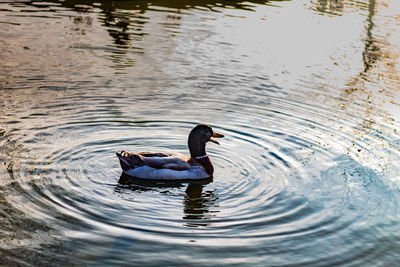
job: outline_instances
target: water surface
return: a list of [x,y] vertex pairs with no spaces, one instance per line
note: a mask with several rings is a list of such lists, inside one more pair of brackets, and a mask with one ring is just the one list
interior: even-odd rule
[[[400,259],[399,201],[400,147],[399,123],[400,9],[396,0],[342,1],[198,1],[191,4],[179,1],[65,1],[1,1],[0,6],[0,160],[0,265],[60,265],[203,266],[394,266]],[[114,150],[177,152],[187,155],[186,136],[197,123],[207,123],[226,136],[219,147],[211,143],[206,147],[215,167],[214,179],[201,184],[118,184],[121,172]]]

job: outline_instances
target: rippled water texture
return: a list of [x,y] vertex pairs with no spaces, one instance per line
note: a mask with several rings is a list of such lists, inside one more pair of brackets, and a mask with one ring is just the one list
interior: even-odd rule
[[[251,2],[175,1],[114,1],[67,0],[63,1],[0,1],[0,265],[31,265],[226,266],[393,266],[400,261],[400,134],[400,81],[400,8],[398,0],[314,0]],[[208,123],[225,136],[220,145],[208,144],[207,149],[216,169],[213,180],[198,184],[120,184],[121,169],[113,150],[175,152],[187,154],[186,140],[189,130],[198,123]]]

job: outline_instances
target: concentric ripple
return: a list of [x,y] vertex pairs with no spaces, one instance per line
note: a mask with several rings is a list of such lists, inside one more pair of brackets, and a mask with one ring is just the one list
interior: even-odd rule
[[[336,255],[342,255],[340,261],[370,261],[370,257],[354,259],[353,250],[362,245],[354,240],[354,235],[359,234],[370,241],[378,237],[370,232],[371,228],[393,227],[388,219],[395,220],[398,203],[392,199],[394,193],[385,179],[391,179],[383,174],[361,165],[345,153],[348,141],[370,153],[380,153],[371,149],[364,139],[354,143],[354,137],[333,128],[342,118],[331,119],[329,124],[318,123],[327,119],[331,110],[314,113],[314,122],[309,119],[313,111],[291,101],[286,101],[284,109],[280,99],[269,98],[269,107],[208,99],[215,106],[227,105],[222,111],[210,108],[208,112],[218,118],[228,110],[233,119],[229,122],[222,120],[212,125],[226,136],[219,147],[210,143],[207,148],[216,168],[214,180],[205,184],[163,184],[153,185],[139,184],[123,185],[117,183],[121,172],[113,150],[154,151],[172,151],[185,154],[187,134],[197,121],[169,121],[159,115],[157,121],[136,121],[131,111],[121,121],[113,118],[106,107],[110,105],[100,97],[94,97],[90,108],[80,110],[81,119],[76,121],[76,113],[64,114],[62,124],[56,121],[40,128],[36,126],[26,129],[22,119],[9,127],[22,124],[19,131],[36,134],[17,135],[10,133],[8,143],[19,143],[35,151],[20,158],[19,166],[10,170],[20,193],[13,205],[36,220],[62,230],[72,251],[82,246],[91,248],[79,254],[79,261],[89,260],[94,254],[103,256],[98,262],[106,264],[119,264],[127,258],[134,263],[141,263],[143,258],[129,257],[131,250],[137,255],[150,253],[155,263],[177,260],[167,255],[183,253],[188,244],[195,255],[202,253],[202,257],[179,258],[180,263],[208,264],[204,257],[216,263],[221,259],[220,253],[224,251],[224,260],[260,264],[272,256],[266,251],[273,251],[277,265],[284,264],[288,247],[301,248],[302,254],[292,258],[294,264],[306,264],[321,261],[337,264]],[[322,251],[330,248],[332,242],[338,245],[333,254],[321,253],[319,257],[315,256],[315,245]],[[331,136],[330,141],[320,142],[317,135]],[[44,116],[37,116],[38,124],[49,120]],[[381,137],[377,134],[367,134],[370,140]],[[157,247],[157,253],[151,254],[148,249]],[[62,142],[53,142],[57,136],[62,136]],[[397,151],[391,151],[391,157],[398,157]],[[245,120],[252,120],[254,124],[244,124]],[[366,254],[372,248],[362,247]],[[385,221],[378,216],[383,213]],[[381,210],[383,203],[387,208]]]
[[[0,3],[0,40],[8,64],[0,65],[0,120],[1,173],[0,188],[0,264],[62,265],[207,266],[330,266],[394,265],[399,259],[399,204],[400,143],[397,98],[398,72],[388,55],[395,52],[395,45],[371,36],[375,31],[362,29],[368,40],[352,39],[330,45],[336,40],[319,38],[303,47],[295,27],[286,41],[273,25],[284,25],[281,17],[301,13],[306,28],[311,27],[320,35],[335,22],[347,25],[371,25],[366,6],[349,0],[334,10],[324,10],[312,1],[299,6],[289,1],[272,6],[256,3],[201,4],[192,6],[176,3],[159,6],[148,3],[77,3],[68,1],[53,3]],[[197,123],[207,123],[225,135],[220,146],[210,143],[206,147],[215,168],[214,178],[200,183],[118,183],[122,174],[115,150],[187,153],[187,135]],[[391,25],[396,16],[377,16],[376,25]],[[295,53],[285,45],[295,41],[305,50]],[[48,41],[59,46],[49,46],[36,36],[39,31]],[[394,34],[393,28],[384,27],[384,33]],[[261,38],[259,32],[268,33],[268,40]],[[321,60],[318,56],[328,54],[331,58]],[[48,50],[48,57],[43,61],[43,53]]]

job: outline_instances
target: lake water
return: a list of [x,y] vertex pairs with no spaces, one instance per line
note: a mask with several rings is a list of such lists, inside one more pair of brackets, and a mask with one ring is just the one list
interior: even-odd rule
[[[400,260],[400,5],[398,0],[316,0],[236,2],[230,1],[133,1],[50,0],[45,2],[33,1],[0,1],[0,265],[245,266],[395,266]],[[220,145],[208,144],[207,150],[215,166],[214,180],[201,184],[120,184],[121,169],[113,150],[175,152],[187,154],[187,135],[197,123],[208,123],[225,136]]]

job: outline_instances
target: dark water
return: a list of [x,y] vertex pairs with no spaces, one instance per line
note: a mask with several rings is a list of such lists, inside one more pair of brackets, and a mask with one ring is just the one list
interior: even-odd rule
[[[400,8],[397,0],[352,1],[348,0],[250,1],[197,1],[187,4],[183,1],[66,1],[0,1],[0,265],[245,266],[393,266],[400,261],[400,122]],[[189,130],[199,122],[209,124],[226,136],[219,146],[208,144],[208,150],[215,167],[214,179],[203,184],[147,185],[124,185],[118,183],[121,171],[113,150],[154,151],[187,153],[186,141]]]

